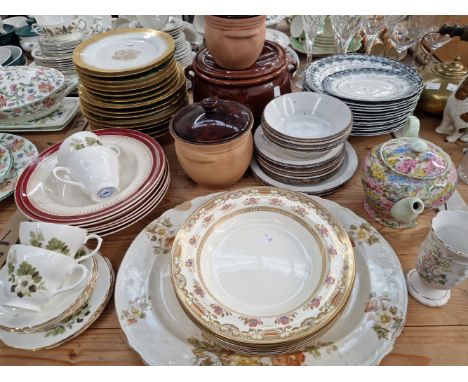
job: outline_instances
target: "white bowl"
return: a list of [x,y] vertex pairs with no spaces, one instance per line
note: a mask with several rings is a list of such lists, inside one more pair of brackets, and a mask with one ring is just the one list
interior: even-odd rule
[[322,94],[309,92],[298,92],[283,95],[274,99],[268,103],[263,112],[262,119],[269,127],[281,135],[297,140],[304,140],[308,141],[321,140],[327,140],[327,138],[339,137],[347,130],[352,122],[352,113],[348,106],[343,102],[333,97]]

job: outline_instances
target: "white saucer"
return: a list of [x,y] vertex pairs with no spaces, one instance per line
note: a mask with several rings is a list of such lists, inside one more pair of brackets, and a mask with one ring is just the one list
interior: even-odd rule
[[114,273],[111,265],[108,259],[100,255],[96,255],[98,267],[98,276],[95,288],[89,300],[83,304],[79,311],[55,327],[47,331],[27,334],[11,333],[0,330],[0,340],[9,346],[18,349],[33,350],[33,351],[52,348],[60,345],[74,338],[83,332],[100,316],[112,294],[114,279]]

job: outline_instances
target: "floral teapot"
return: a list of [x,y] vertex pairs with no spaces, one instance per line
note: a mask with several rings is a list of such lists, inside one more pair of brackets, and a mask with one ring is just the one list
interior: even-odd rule
[[[447,153],[433,143],[417,137],[414,127],[410,123],[409,130],[407,125],[406,132],[409,136],[393,139],[373,148],[364,160],[361,179],[365,195],[364,202],[364,207],[367,213],[378,222],[392,228],[407,228],[415,225],[418,216],[426,209],[434,209],[441,205],[453,194],[457,180],[457,174],[456,169]],[[420,129],[416,125],[416,130]]]

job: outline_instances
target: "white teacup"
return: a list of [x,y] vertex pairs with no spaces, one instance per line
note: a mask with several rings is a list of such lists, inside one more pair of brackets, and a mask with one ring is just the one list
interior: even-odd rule
[[[78,227],[51,223],[37,222],[22,222],[20,225],[19,234],[20,244],[43,248],[52,251],[58,252],[70,257],[77,262],[81,262],[97,254],[103,242],[102,238],[95,234],[88,235],[88,231]],[[87,243],[91,239],[96,239],[97,243],[96,248],[88,254],[77,258],[81,253],[80,248]]]
[[[105,146],[98,135],[92,132],[87,131],[84,131],[73,134],[63,141],[57,153],[58,164],[66,166],[70,158],[77,152],[87,147],[94,147]],[[106,147],[111,147],[119,156],[120,152],[117,146],[111,145],[106,145]]]
[[67,35],[78,32],[82,32],[86,29],[87,23],[85,19],[74,16],[66,15],[68,16],[60,16],[35,16],[37,24],[32,27],[36,33],[43,33],[49,36],[54,37],[65,35]]
[[[4,288],[1,294],[0,304],[11,307],[37,311],[41,311],[42,307],[51,299],[58,294],[66,292],[79,287],[84,281],[88,274],[88,270],[84,265],[76,263],[71,257],[65,256],[59,253],[36,247],[21,245],[16,244],[10,247],[7,258],[8,280],[0,280],[0,288]],[[67,283],[76,271],[81,273],[77,281],[68,286]]]
[[[119,168],[118,157],[119,151],[115,152],[114,147],[98,146],[91,146],[82,148],[73,153],[68,159],[68,166],[59,166],[54,168],[52,172],[56,179],[64,183],[79,187],[95,202],[101,202],[114,195],[120,192],[119,187]],[[71,179],[61,178],[59,174],[61,172],[68,174]]]
[[417,301],[430,306],[441,306],[447,303],[450,297],[450,289],[468,278],[468,238],[467,234],[468,220],[468,212],[459,210],[440,211],[432,221],[432,228],[420,248],[416,268],[408,272],[407,277],[408,290]]

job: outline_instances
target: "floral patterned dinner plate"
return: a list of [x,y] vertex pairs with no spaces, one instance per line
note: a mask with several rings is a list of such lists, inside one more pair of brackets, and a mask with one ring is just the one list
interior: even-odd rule
[[405,321],[407,306],[407,291],[404,277],[400,263],[394,251],[381,235],[368,223],[348,209],[330,201],[313,197],[334,214],[345,228],[353,243],[356,263],[356,275],[354,287],[348,303],[336,324],[317,342],[308,346],[302,351],[291,354],[270,356],[246,356],[225,349],[205,337],[185,314],[178,302],[170,278],[169,265],[173,239],[186,218],[203,204],[219,194],[213,194],[188,201],[167,211],[143,230],[128,249],[118,272],[115,293],[115,304],[120,323],[131,347],[150,365],[374,365],[379,363],[392,349]]
[[5,133],[0,133],[0,145],[6,148],[10,153],[12,161],[11,167],[8,173],[4,178],[0,180],[0,200],[4,199],[12,193],[15,187],[17,180],[24,168],[38,156],[38,150],[31,142],[24,138],[16,135]]
[[48,330],[32,333],[11,333],[6,331],[0,330],[0,340],[7,345],[14,348],[34,351],[56,347],[74,338],[86,330],[101,314],[108,302],[112,294],[114,278],[114,273],[111,265],[108,259],[98,254],[96,256],[98,267],[98,275],[96,285],[93,292],[87,301],[72,315],[61,322],[56,326]]
[[2,181],[9,172],[11,168],[12,163],[12,159],[8,149],[4,146],[0,145],[0,182]]

